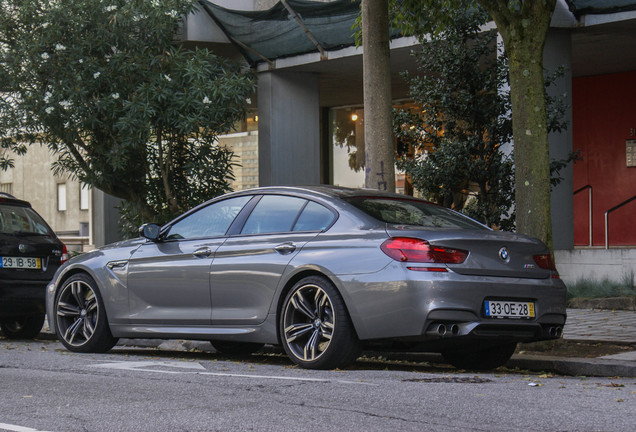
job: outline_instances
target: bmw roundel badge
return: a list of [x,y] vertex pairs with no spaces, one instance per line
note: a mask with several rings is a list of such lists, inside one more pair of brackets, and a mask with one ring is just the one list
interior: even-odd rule
[[503,261],[508,262],[510,258],[509,253],[506,247],[502,247],[499,251],[499,256]]

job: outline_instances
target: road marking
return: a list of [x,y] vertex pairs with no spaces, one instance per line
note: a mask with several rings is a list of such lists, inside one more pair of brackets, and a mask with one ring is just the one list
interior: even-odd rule
[[39,431],[39,430],[27,427],[15,425],[10,424],[0,423],[0,430],[6,430],[14,432],[45,432],[43,431]]
[[[144,370],[141,368],[156,367],[164,367],[184,369],[189,369],[206,370],[203,366],[198,363],[190,363],[170,361],[131,361],[127,362],[118,362],[94,365],[91,367],[125,370]],[[166,371],[158,371],[153,369],[152,371],[163,372],[168,372]]]
[[[231,373],[211,372],[202,372],[206,371],[205,367],[198,363],[170,362],[144,361],[133,361],[129,362],[119,362],[91,365],[91,367],[106,369],[124,370],[149,372],[169,374],[183,374],[190,373],[194,374],[212,376],[257,379],[283,380],[290,381],[313,382],[367,385],[375,386],[376,384],[358,381],[353,381],[323,378],[308,378],[302,377],[258,375]],[[164,367],[195,370],[197,371],[179,371],[171,370],[149,369],[152,367]]]

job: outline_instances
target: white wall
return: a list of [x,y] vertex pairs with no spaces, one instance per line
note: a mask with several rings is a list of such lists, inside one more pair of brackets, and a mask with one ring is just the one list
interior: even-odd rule
[[564,250],[555,250],[555,257],[556,265],[561,277],[566,284],[575,282],[582,279],[587,279],[599,281],[606,279],[618,282],[623,282],[625,275],[630,275],[630,272],[636,274],[636,249],[629,249],[586,249]]

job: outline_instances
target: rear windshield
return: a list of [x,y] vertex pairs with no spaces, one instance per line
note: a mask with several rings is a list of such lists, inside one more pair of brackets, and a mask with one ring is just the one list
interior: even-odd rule
[[5,234],[32,235],[49,235],[50,231],[47,225],[41,217],[34,211],[31,208],[4,204],[0,204],[0,233]]
[[404,198],[364,197],[352,197],[343,199],[373,217],[379,220],[390,224],[420,226],[430,228],[442,228],[488,230],[488,228],[473,220],[449,209],[419,200]]

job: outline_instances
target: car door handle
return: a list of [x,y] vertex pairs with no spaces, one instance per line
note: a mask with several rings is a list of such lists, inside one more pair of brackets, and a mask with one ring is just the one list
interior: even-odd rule
[[205,247],[203,248],[197,249],[197,250],[193,252],[193,255],[198,258],[204,258],[209,257],[212,253],[211,249],[207,247]]
[[275,246],[274,249],[276,251],[282,255],[290,254],[296,250],[296,245],[292,242],[287,242],[289,243],[285,243]]

